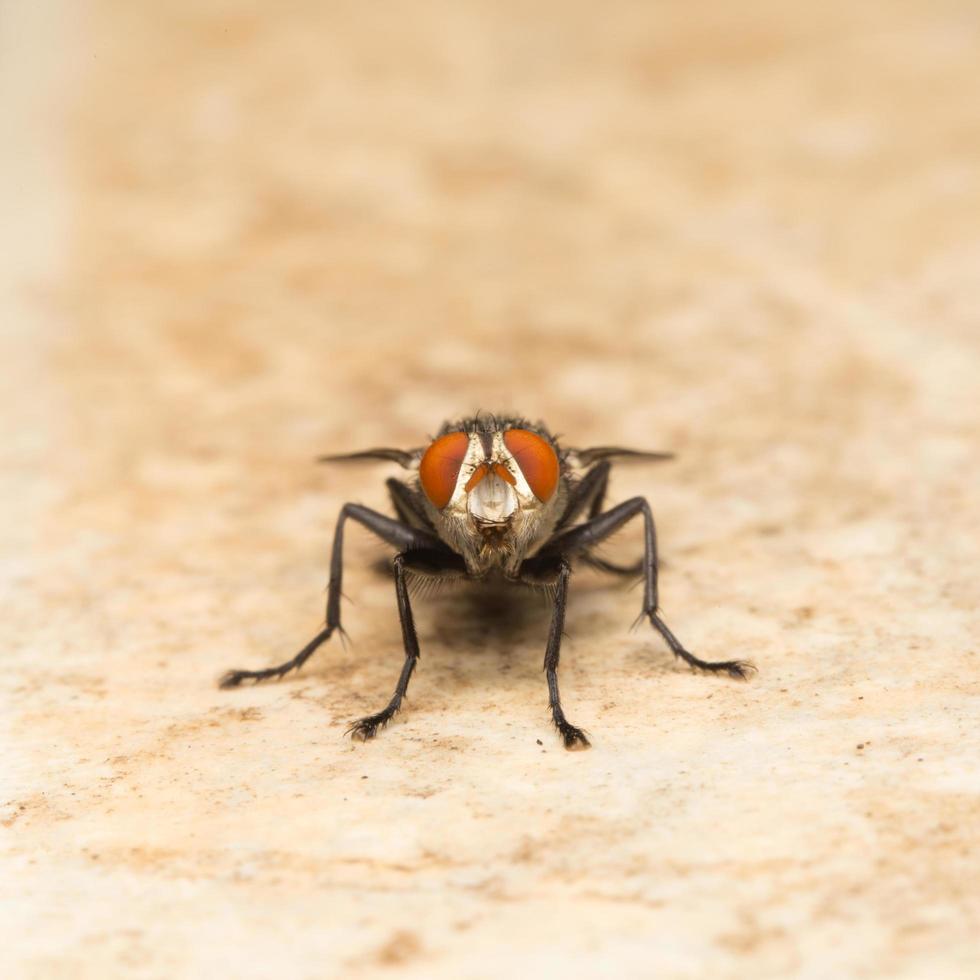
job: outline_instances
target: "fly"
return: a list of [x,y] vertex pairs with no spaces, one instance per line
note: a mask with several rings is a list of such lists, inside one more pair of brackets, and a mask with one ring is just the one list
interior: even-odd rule
[[[411,450],[381,448],[319,458],[323,462],[378,460],[398,464],[412,475],[385,481],[396,518],[351,502],[342,507],[334,533],[324,628],[289,661],[263,670],[231,670],[220,679],[222,689],[282,676],[300,667],[336,632],[343,633],[340,606],[343,570],[343,532],[348,519],[362,525],[397,551],[392,560],[405,659],[393,696],[381,711],[356,721],[346,733],[363,742],[374,737],[400,709],[420,653],[408,587],[409,578],[485,580],[497,575],[515,583],[546,588],[554,601],[544,660],[552,719],[567,749],[589,748],[587,734],[566,719],[560,698],[557,674],[570,577],[575,561],[615,576],[642,576],[644,591],[640,620],[647,618],[676,657],[697,669],[744,679],[756,668],[746,661],[704,661],[687,650],[667,626],[658,611],[658,563],[654,520],[647,499],[638,496],[603,510],[613,459],[664,460],[672,454],[611,447],[563,448],[545,426],[520,418],[480,414],[444,425],[428,445]],[[593,550],[631,520],[640,516],[644,529],[644,554],[637,564],[624,566],[602,559]]]

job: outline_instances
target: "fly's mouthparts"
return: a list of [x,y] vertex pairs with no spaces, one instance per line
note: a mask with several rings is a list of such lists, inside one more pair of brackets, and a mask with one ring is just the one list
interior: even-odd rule
[[503,530],[509,527],[511,522],[510,520],[496,521],[498,520],[490,520],[474,517],[472,519],[475,526],[481,531],[494,530]]

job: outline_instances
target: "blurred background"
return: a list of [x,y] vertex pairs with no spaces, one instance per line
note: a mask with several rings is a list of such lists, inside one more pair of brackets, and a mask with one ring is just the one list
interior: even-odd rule
[[[11,765],[3,785],[13,864],[30,893],[7,921],[24,975],[188,974],[327,975],[396,968],[423,976],[498,975],[501,970],[592,976],[611,963],[619,975],[969,974],[976,961],[976,667],[977,467],[980,274],[980,8],[974,1],[493,3],[21,2],[0,3],[0,341],[4,346],[4,584]],[[618,474],[612,496],[647,493],[660,520],[667,620],[702,656],[749,656],[761,669],[752,687],[686,676],[648,634],[626,634],[639,597],[582,573],[570,613],[566,706],[597,742],[586,760],[562,754],[547,724],[540,660],[546,619],[496,642],[449,598],[422,612],[423,665],[408,712],[375,744],[351,754],[341,727],[387,694],[400,662],[390,584],[367,569],[382,549],[351,536],[349,650],[331,649],[296,682],[229,694],[212,689],[222,668],[279,662],[317,628],[332,521],[345,499],[383,508],[385,468],[327,471],[311,465],[318,452],[421,444],[443,421],[478,409],[511,410],[544,421],[570,444],[619,443],[678,452],[676,464]],[[631,555],[638,539],[625,532],[609,556]]]

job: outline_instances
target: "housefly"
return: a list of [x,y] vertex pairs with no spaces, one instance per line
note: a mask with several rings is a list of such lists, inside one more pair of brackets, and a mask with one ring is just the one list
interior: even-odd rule
[[[642,619],[647,619],[677,658],[697,669],[744,679],[755,668],[744,660],[704,661],[687,650],[668,627],[658,610],[658,564],[655,526],[648,500],[639,496],[603,509],[613,460],[663,460],[671,454],[603,446],[583,449],[563,448],[543,424],[516,417],[481,414],[444,424],[427,445],[411,450],[381,448],[320,458],[322,462],[381,461],[396,464],[409,472],[408,478],[386,480],[395,518],[355,503],[344,504],[338,517],[331,552],[325,626],[294,657],[276,666],[259,670],[230,670],[219,681],[222,688],[279,677],[301,667],[341,626],[344,529],[349,519],[363,526],[396,550],[392,562],[405,658],[392,698],[382,710],[356,721],[346,732],[358,740],[370,740],[399,712],[420,653],[409,590],[410,578],[500,580],[548,589],[553,608],[544,659],[552,719],[567,749],[588,748],[587,734],[567,720],[560,699],[557,673],[571,572],[577,561],[611,575],[643,577]],[[644,556],[634,565],[613,564],[594,552],[599,545],[635,517],[643,520]]]

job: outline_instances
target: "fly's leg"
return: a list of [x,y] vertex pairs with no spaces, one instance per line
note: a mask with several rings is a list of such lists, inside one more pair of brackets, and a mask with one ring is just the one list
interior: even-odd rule
[[244,680],[251,680],[257,683],[272,678],[280,678],[291,671],[300,668],[324,642],[328,640],[336,630],[343,631],[339,622],[329,623],[307,644],[295,656],[284,662],[273,667],[257,670],[233,669],[226,671],[219,680],[219,688],[228,689],[239,686]]
[[585,749],[591,747],[585,732],[568,722],[561,705],[557,674],[567,598],[568,580],[570,573],[570,566],[567,560],[561,559],[552,619],[549,634],[544,664],[549,692],[549,702],[554,723],[562,738],[565,748],[571,750]]
[[[589,519],[595,518],[602,510],[608,486],[611,464],[608,460],[603,459],[590,468],[583,476],[574,489],[558,527],[566,527],[582,512],[587,510]],[[603,572],[628,577],[639,576],[645,568],[642,559],[632,565],[624,566],[588,553],[584,553],[580,556],[582,561]]]
[[340,613],[343,571],[343,531],[348,518],[361,524],[386,542],[401,549],[413,548],[443,547],[435,536],[416,529],[358,504],[348,503],[342,508],[336,525],[331,554],[325,627],[292,658],[276,666],[259,670],[234,669],[225,673],[218,683],[221,688],[236,687],[246,680],[260,681],[275,677],[279,678],[303,665],[317,649],[336,632],[343,634]]
[[580,557],[583,562],[602,572],[627,577],[639,577],[644,571],[644,562],[642,558],[633,564],[627,566],[612,562],[592,554],[582,554]]
[[706,671],[726,673],[735,678],[744,679],[756,669],[749,662],[733,660],[716,662],[702,660],[687,650],[674,635],[660,616],[658,610],[658,569],[655,525],[648,502],[643,497],[634,497],[582,524],[561,532],[551,539],[543,548],[541,554],[557,554],[570,555],[587,550],[599,544],[636,516],[642,515],[644,520],[644,555],[643,559],[644,597],[640,618],[647,618],[664,639],[673,654],[694,668]]
[[425,530],[431,530],[431,524],[419,499],[418,494],[403,482],[394,478],[388,478],[386,484],[394,509],[399,519],[405,524]]
[[589,748],[590,742],[585,732],[567,721],[561,704],[557,672],[567,604],[568,582],[571,570],[570,564],[565,557],[560,555],[542,559],[532,558],[523,564],[520,571],[520,580],[533,585],[551,585],[554,590],[554,605],[545,654],[544,663],[549,693],[549,703],[554,724],[560,735],[567,750],[579,750]]
[[393,718],[400,708],[420,655],[419,644],[407,587],[406,572],[416,572],[422,576],[435,578],[458,577],[465,575],[465,565],[461,557],[446,549],[427,549],[420,551],[400,553],[393,560],[396,595],[405,654],[405,660],[392,697],[384,709],[355,722],[347,732],[354,740],[369,741]]
[[611,465],[608,461],[601,461],[588,469],[574,487],[566,504],[565,510],[558,524],[559,527],[566,527],[573,522],[581,512],[588,510],[590,518],[595,517],[601,510],[608,484]]

